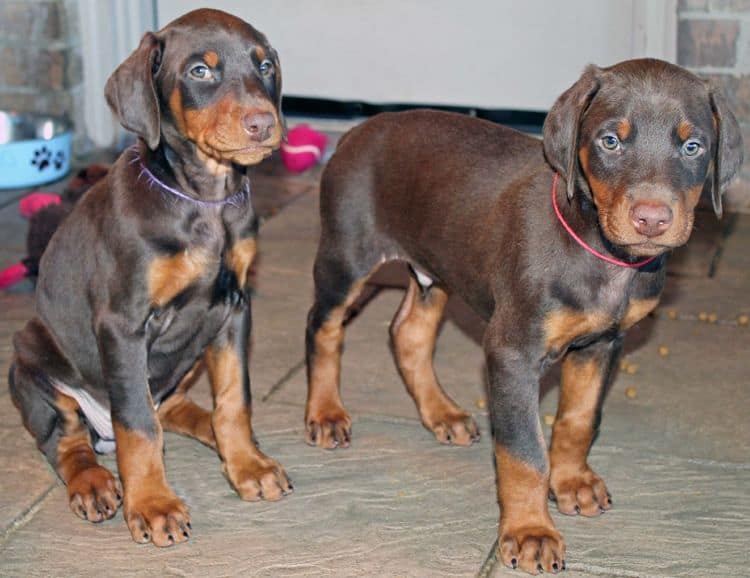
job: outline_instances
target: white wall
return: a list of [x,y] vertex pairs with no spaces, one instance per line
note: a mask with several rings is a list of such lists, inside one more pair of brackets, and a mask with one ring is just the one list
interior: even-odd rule
[[[289,95],[365,101],[375,103],[427,103],[503,109],[548,110],[557,95],[574,81],[588,62],[605,65],[633,57],[647,55],[675,59],[676,0],[241,0],[215,0],[210,6],[235,13],[265,33],[280,53],[284,78],[284,93]],[[200,0],[157,0],[159,27],[187,11],[207,4]]]
[[154,4],[152,0],[79,0],[79,21],[81,36],[84,78],[84,117],[87,135],[94,147],[108,147],[123,133],[106,104],[104,96],[104,87],[107,79],[113,71],[137,46],[144,32],[154,28]]

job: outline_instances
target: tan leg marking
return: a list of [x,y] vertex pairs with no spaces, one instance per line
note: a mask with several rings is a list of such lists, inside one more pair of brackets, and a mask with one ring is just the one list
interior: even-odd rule
[[206,351],[205,358],[209,374],[214,400],[214,409],[212,417],[212,426],[219,454],[222,459],[224,473],[243,500],[255,501],[261,499],[276,501],[292,491],[292,487],[283,469],[280,464],[260,451],[253,441],[251,422],[251,409],[245,400],[242,388],[242,364],[235,351],[229,347],[217,350],[210,346]]
[[194,438],[215,450],[216,444],[211,423],[212,416],[211,412],[193,402],[187,396],[188,391],[200,377],[204,368],[204,362],[200,358],[191,369],[183,378],[172,395],[161,403],[157,413],[164,431],[169,431]]
[[174,493],[167,483],[163,460],[163,435],[158,420],[154,420],[157,425],[156,437],[152,438],[141,432],[129,430],[116,422],[113,423],[116,439],[116,446],[118,466],[124,489],[123,513],[134,541],[141,543],[153,542],[157,546],[164,547],[188,540],[190,532],[190,519],[187,506]]
[[354,303],[364,288],[368,275],[353,285],[352,289],[342,305],[330,311],[329,316],[314,335],[314,347],[308,381],[308,394],[305,413],[306,441],[309,445],[316,445],[328,449],[339,447],[348,447],[351,439],[351,418],[341,402],[340,389],[341,349],[344,337],[343,325],[348,308]]
[[255,257],[257,248],[255,238],[246,238],[237,241],[226,254],[226,261],[230,269],[235,273],[240,288],[245,287],[248,277],[248,271]]
[[216,450],[216,442],[212,427],[212,416],[211,412],[200,406],[188,398],[182,393],[176,392],[159,405],[158,415],[164,430],[195,438],[202,443]]
[[526,572],[537,574],[540,568],[547,572],[556,572],[565,566],[565,543],[553,523],[547,508],[547,499],[549,487],[549,475],[538,471],[530,465],[515,457],[499,444],[495,444],[495,452],[498,486],[498,500],[501,511],[499,527],[498,553],[502,561],[506,566],[514,568],[519,567]]
[[61,416],[63,433],[57,447],[57,471],[67,487],[70,508],[79,517],[95,523],[114,517],[122,500],[122,491],[119,484],[110,471],[99,465],[91,445],[88,431],[81,422],[78,413],[79,407],[77,402],[71,397],[58,393],[56,400],[56,406]]
[[563,359],[559,407],[553,430],[550,454],[551,476],[550,485],[559,510],[566,515],[581,514],[588,517],[598,516],[602,512],[611,508],[611,501],[604,481],[587,465],[587,456],[593,439],[595,414],[604,378],[600,363],[593,359],[580,360],[571,352]]
[[425,300],[420,295],[421,289],[414,279],[410,278],[409,285],[401,305],[392,322],[390,330],[396,362],[408,391],[415,401],[423,423],[436,437],[440,443],[468,446],[479,439],[478,427],[470,414],[460,408],[443,390],[436,377],[433,365],[433,356],[438,329],[449,295],[441,288],[433,286]]

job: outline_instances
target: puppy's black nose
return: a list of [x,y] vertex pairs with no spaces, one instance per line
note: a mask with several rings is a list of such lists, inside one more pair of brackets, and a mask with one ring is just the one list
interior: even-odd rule
[[252,113],[245,116],[243,120],[244,127],[250,136],[251,140],[258,142],[262,142],[266,140],[270,137],[272,132],[275,127],[275,120],[273,114],[266,112]]
[[660,235],[667,231],[671,225],[673,220],[672,210],[665,203],[650,201],[639,201],[631,207],[630,214],[631,220],[635,229],[638,233],[647,237],[655,237]]

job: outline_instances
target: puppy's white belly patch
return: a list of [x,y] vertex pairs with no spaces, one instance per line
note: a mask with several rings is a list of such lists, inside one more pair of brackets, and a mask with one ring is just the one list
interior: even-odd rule
[[116,447],[115,438],[111,416],[111,412],[100,403],[84,389],[78,388],[73,388],[59,381],[53,381],[53,386],[61,393],[75,399],[89,424],[96,432],[99,438],[95,443],[94,448],[97,453],[104,454],[113,453]]
[[412,269],[415,275],[420,286],[424,288],[428,288],[434,283],[433,279],[424,273],[420,271],[412,265]]

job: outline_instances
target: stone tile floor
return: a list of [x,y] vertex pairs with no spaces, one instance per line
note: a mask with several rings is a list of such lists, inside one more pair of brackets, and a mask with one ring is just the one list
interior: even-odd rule
[[[276,167],[261,169],[255,180],[256,202],[270,218],[262,229],[251,365],[254,397],[254,426],[263,450],[281,461],[295,483],[295,493],[279,503],[243,503],[221,476],[218,458],[204,446],[169,433],[166,437],[166,460],[169,480],[191,508],[194,531],[189,543],[164,550],[132,543],[121,515],[99,525],[84,523],[69,512],[63,488],[34,446],[10,400],[5,379],[11,354],[10,339],[34,310],[27,286],[0,297],[0,576],[429,576],[520,575],[494,565],[491,555],[497,519],[491,446],[483,401],[483,362],[478,340],[482,328],[461,303],[452,302],[435,355],[438,374],[452,395],[475,414],[484,437],[471,448],[440,447],[422,426],[394,368],[387,342],[387,326],[402,296],[397,289],[383,289],[350,325],[347,334],[342,377],[344,400],[354,417],[354,442],[350,449],[329,452],[304,445],[302,421],[304,400],[303,331],[312,292],[311,269],[318,233],[315,175],[281,178]],[[568,576],[747,576],[750,535],[750,397],[748,393],[750,329],[736,320],[750,311],[750,216],[734,216],[717,227],[709,214],[700,216],[698,233],[686,250],[672,260],[667,292],[657,313],[640,324],[627,339],[627,361],[606,398],[601,433],[591,452],[591,463],[608,482],[616,508],[594,520],[552,515],[568,542]],[[0,210],[0,269],[23,256],[24,225],[12,204]],[[554,415],[557,394],[553,371],[541,400],[541,415]],[[205,379],[193,390],[199,403],[211,402]],[[398,285],[398,271],[381,279],[384,286]],[[112,457],[102,461],[114,468]]]

